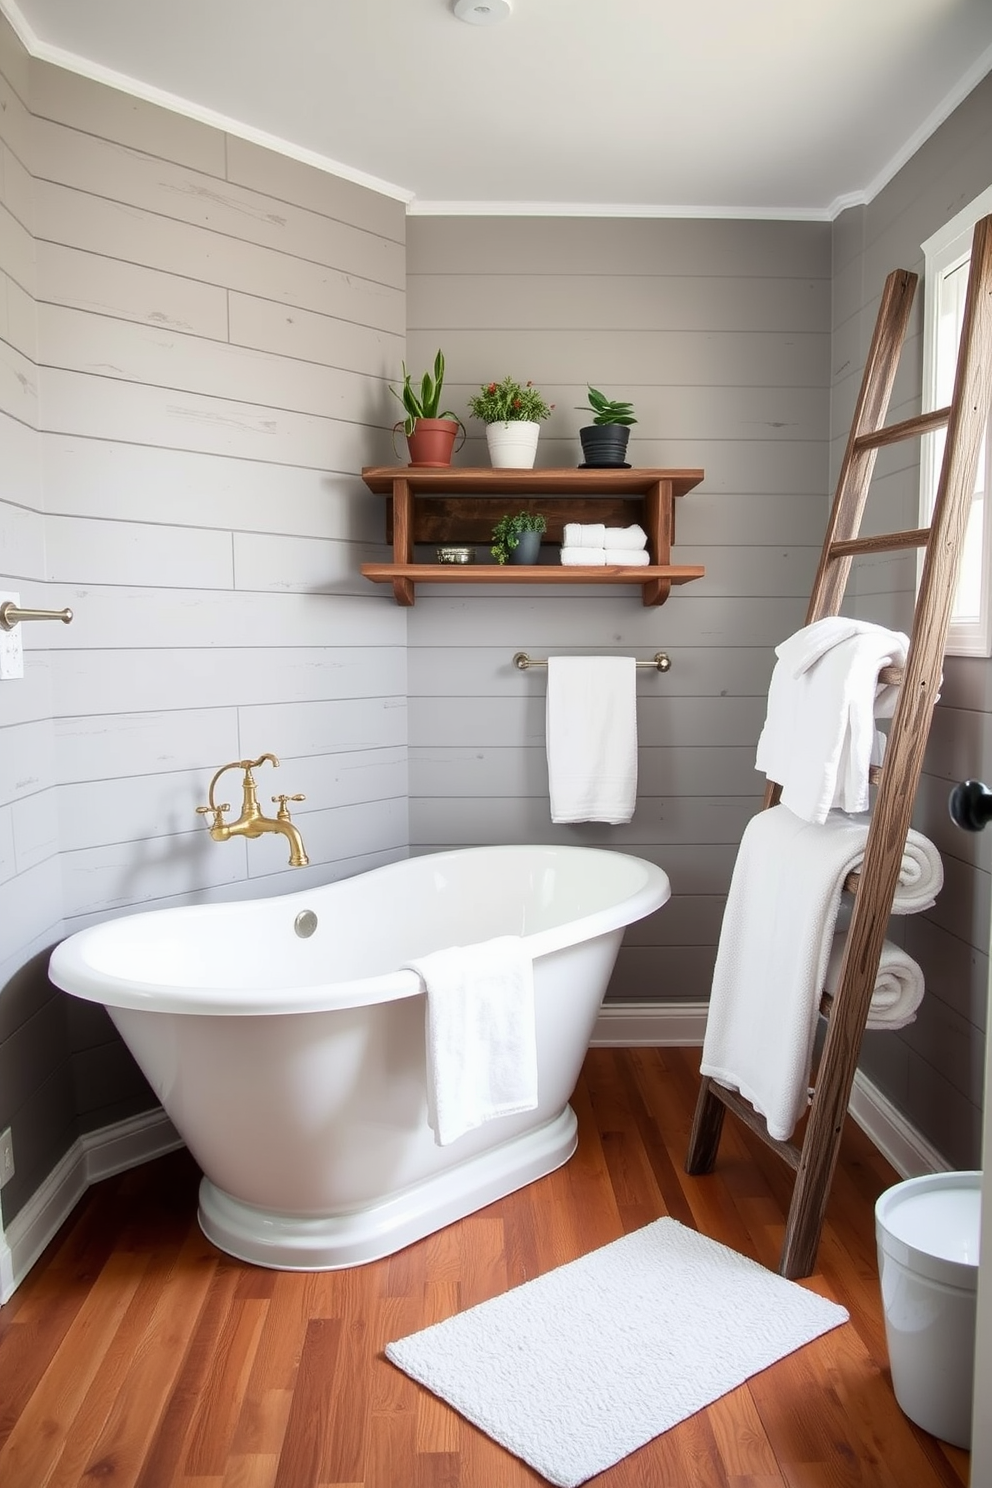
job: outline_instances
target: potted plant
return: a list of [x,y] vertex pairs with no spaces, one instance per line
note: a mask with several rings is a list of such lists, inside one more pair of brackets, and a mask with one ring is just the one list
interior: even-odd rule
[[[452,411],[439,412],[445,368],[444,356],[439,348],[432,372],[425,372],[418,386],[414,385],[413,379],[403,362],[404,383],[401,390],[391,386],[390,390],[404,406],[406,416],[402,423],[407,439],[410,465],[416,466],[440,467],[450,465],[456,434],[460,428],[464,437],[464,426]],[[395,450],[395,435],[399,422],[393,429]]]
[[498,563],[536,564],[538,560],[542,534],[546,531],[546,520],[544,514],[521,512],[515,515],[506,514],[497,521],[492,533],[491,553]]
[[[588,391],[588,406],[593,412],[592,424],[579,429],[586,468],[624,467],[630,426],[637,422],[631,402],[607,399],[604,394],[589,386]],[[581,411],[586,411],[585,407],[579,406]]]
[[479,391],[469,399],[470,413],[484,421],[491,463],[496,468],[533,468],[541,421],[549,417],[554,405],[548,404],[538,389],[529,380],[524,386],[507,375],[502,381],[482,385]]

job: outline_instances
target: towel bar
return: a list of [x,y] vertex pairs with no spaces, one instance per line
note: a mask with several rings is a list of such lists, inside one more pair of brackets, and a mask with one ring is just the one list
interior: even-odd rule
[[[637,659],[634,664],[638,668],[647,668],[661,672],[666,672],[671,669],[671,660],[667,653],[659,652],[650,660]],[[548,659],[534,659],[524,652],[517,652],[513,658],[513,664],[522,671],[532,667],[548,667]]]
[[0,607],[0,628],[8,632],[18,624],[24,621],[47,620],[60,620],[66,624],[72,623],[73,615],[71,609],[67,608],[60,611],[41,609],[21,608],[12,601],[5,601]]

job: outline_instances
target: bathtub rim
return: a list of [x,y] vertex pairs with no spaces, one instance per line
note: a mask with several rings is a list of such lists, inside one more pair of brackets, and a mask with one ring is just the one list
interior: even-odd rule
[[[150,917],[174,916],[177,923],[207,916],[228,905],[238,908],[254,902],[278,902],[292,913],[295,905],[305,909],[313,894],[351,880],[341,879],[282,894],[265,894],[258,898],[160,908],[119,915],[72,934],[54,948],[49,961],[49,976],[54,985],[74,996],[112,1008],[207,1016],[270,1016],[360,1007],[412,997],[423,993],[423,983],[415,971],[400,968],[378,976],[305,986],[220,989],[196,985],[176,986],[121,977],[96,969],[86,956],[122,919],[134,923]],[[586,847],[576,844],[502,844],[449,849],[398,860],[353,877],[371,880],[394,876],[414,862],[480,855],[500,856],[519,853],[623,859],[644,869],[643,882],[636,890],[592,913],[522,937],[533,960],[632,924],[664,905],[672,895],[667,872],[649,860],[616,849]]]

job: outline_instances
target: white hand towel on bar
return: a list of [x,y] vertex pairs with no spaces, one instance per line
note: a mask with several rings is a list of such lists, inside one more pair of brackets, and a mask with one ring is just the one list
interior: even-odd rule
[[[747,825],[738,852],[719,941],[701,1063],[702,1073],[743,1094],[765,1118],[771,1136],[787,1141],[805,1105],[820,996],[824,987],[844,880],[862,861],[870,818],[831,813],[823,824],[806,823],[780,804],[757,814]],[[914,913],[931,906],[944,881],[940,856],[929,839],[910,830],[892,912]]]
[[562,546],[561,551],[561,563],[565,566],[600,566],[604,565],[633,566],[649,566],[650,556],[646,551],[633,549],[612,549]]
[[557,823],[596,821],[618,824],[630,821],[636,804],[637,771],[636,666],[634,657],[595,657],[561,656],[548,659],[546,731],[551,817]]
[[[866,1025],[867,1029],[895,1031],[914,1021],[925,990],[924,974],[919,964],[900,947],[885,939],[882,947],[878,973],[870,1004]],[[839,981],[846,937],[843,933],[834,936],[829,958],[824,991],[835,997]]]
[[909,637],[866,622],[828,616],[796,633],[776,648],[777,662],[770,683],[766,721],[757,745],[756,767],[782,786],[781,802],[805,820],[821,824],[832,807],[859,813],[869,806],[869,766],[881,762],[885,737],[876,729],[875,719],[893,714],[899,688],[878,683],[878,670],[887,665],[904,666]]
[[519,936],[504,936],[466,947],[454,947],[411,960],[405,964],[419,974],[426,990],[426,1029],[428,1116],[438,1145],[446,1145],[491,1119],[537,1108],[538,1086],[532,961]]
[[605,547],[605,524],[599,523],[582,524],[578,523],[565,523],[563,531],[563,542],[566,547],[584,547],[601,548]]
[[605,527],[604,546],[608,549],[642,549],[646,547],[647,541],[647,535],[643,528],[636,523],[626,527]]

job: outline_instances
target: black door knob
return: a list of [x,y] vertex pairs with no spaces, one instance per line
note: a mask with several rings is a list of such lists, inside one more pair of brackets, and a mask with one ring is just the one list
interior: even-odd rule
[[980,831],[992,817],[992,791],[982,782],[968,779],[954,787],[950,794],[948,806],[951,818],[962,829],[975,832]]

